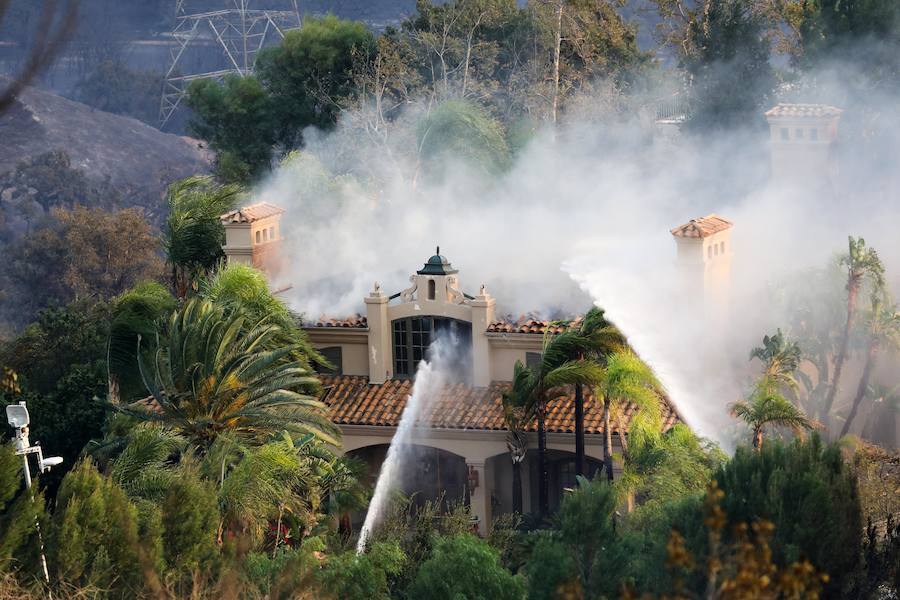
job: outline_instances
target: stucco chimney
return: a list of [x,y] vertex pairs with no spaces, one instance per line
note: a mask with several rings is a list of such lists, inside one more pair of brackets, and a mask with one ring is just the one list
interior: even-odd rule
[[731,237],[732,222],[714,213],[701,218],[694,219],[670,231],[677,243],[677,260],[688,301],[702,309],[707,316],[726,317],[729,299],[732,254]]
[[838,126],[842,110],[831,106],[820,104],[779,104],[765,113],[770,129],[770,141],[772,182],[777,186],[799,188],[813,193],[832,186],[837,167],[834,157],[834,144],[837,136]]
[[228,263],[236,263],[250,265],[264,272],[271,277],[277,275],[283,268],[283,259],[281,255],[282,236],[280,228],[280,219],[285,210],[268,203],[258,203],[232,211],[221,216],[221,220],[225,228],[226,242],[223,248]]

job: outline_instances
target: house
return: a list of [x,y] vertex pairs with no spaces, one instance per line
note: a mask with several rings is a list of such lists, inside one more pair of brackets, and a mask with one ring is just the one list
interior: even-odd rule
[[[446,382],[431,400],[413,435],[413,447],[401,486],[408,493],[416,492],[418,501],[439,499],[468,503],[482,533],[486,533],[496,515],[512,511],[512,466],[501,399],[510,386],[516,361],[529,365],[539,360],[544,336],[561,330],[564,325],[531,319],[508,320],[497,317],[495,300],[482,284],[477,294],[466,293],[460,273],[438,249],[410,278],[409,288],[388,294],[376,283],[364,301],[367,314],[341,319],[323,318],[304,326],[310,340],[334,366],[332,372],[322,374],[324,397],[332,418],[342,431],[345,452],[368,462],[374,475],[383,461],[414,383],[416,369],[435,337],[448,333],[455,347],[454,380]],[[557,506],[564,490],[575,485],[574,399],[572,394],[552,402],[546,422],[550,463],[551,509]],[[596,471],[602,462],[604,433],[601,408],[588,390],[585,397],[585,450],[589,476]],[[521,470],[524,512],[537,510],[538,486],[536,423],[526,426],[529,448]],[[621,450],[621,435],[626,435],[635,407],[629,406],[612,420],[614,452]],[[664,421],[667,429],[680,420],[675,408],[664,400]]]

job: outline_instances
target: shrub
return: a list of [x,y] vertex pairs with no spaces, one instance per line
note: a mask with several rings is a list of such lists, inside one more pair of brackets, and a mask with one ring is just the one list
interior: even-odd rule
[[320,574],[320,578],[324,591],[331,597],[341,600],[386,600],[390,598],[390,578],[398,574],[404,565],[406,558],[399,546],[391,543],[381,543],[375,542],[366,554],[358,555],[352,550],[329,558]]
[[216,536],[219,519],[216,491],[208,481],[187,475],[174,479],[170,485],[162,504],[163,546],[166,560],[170,567],[184,573],[191,573],[197,570],[206,568],[217,555]]
[[731,525],[765,519],[774,523],[775,531],[771,544],[777,563],[786,564],[807,558],[819,569],[832,574],[853,573],[859,563],[863,529],[860,504],[854,476],[843,460],[840,448],[835,445],[826,445],[815,434],[807,441],[796,440],[788,446],[773,440],[757,452],[745,447],[738,448],[733,459],[719,469],[715,477],[724,495],[723,507]]
[[525,592],[524,581],[519,577],[513,575],[500,564],[499,554],[485,542],[468,533],[440,539],[434,549],[432,556],[422,564],[408,592],[410,599],[451,600],[462,598],[473,600],[511,600],[524,598]]
[[64,478],[57,497],[57,505],[48,543],[49,559],[60,580],[72,585],[91,585],[114,591],[120,595],[133,595],[141,586],[142,567],[139,552],[138,511],[116,484],[101,475],[89,460],[82,460]]

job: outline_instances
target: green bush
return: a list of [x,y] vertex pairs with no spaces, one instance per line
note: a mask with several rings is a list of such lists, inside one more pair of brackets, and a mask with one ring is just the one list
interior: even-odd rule
[[512,600],[524,598],[525,588],[523,579],[513,575],[500,564],[499,553],[483,541],[468,533],[439,539],[431,557],[423,563],[408,592],[409,599],[436,600],[455,600],[463,598],[470,600]]
[[208,481],[190,476],[182,476],[174,479],[170,485],[162,504],[163,545],[165,558],[170,568],[185,573],[190,573],[207,568],[217,555],[216,534],[220,517],[218,509],[216,491]]
[[48,559],[59,580],[74,585],[90,585],[114,591],[119,595],[132,595],[142,587],[142,568],[137,509],[115,483],[101,475],[89,460],[82,460],[64,478],[57,497],[57,503],[48,544]]
[[574,580],[576,576],[576,566],[567,548],[557,539],[550,535],[540,534],[535,544],[527,567],[528,579],[528,600],[553,600],[558,597],[557,590],[566,583]]
[[723,503],[730,524],[768,519],[775,525],[775,535],[771,544],[777,563],[788,564],[804,557],[809,559],[815,566],[829,574],[852,573],[859,563],[863,529],[860,504],[854,476],[845,463],[838,445],[825,445],[817,434],[806,441],[796,440],[788,446],[773,440],[758,451],[745,447],[738,448],[733,459],[719,469],[715,477],[725,495]]
[[324,591],[331,597],[342,600],[386,600],[390,598],[390,580],[400,572],[405,562],[406,558],[399,546],[392,543],[383,543],[375,542],[366,554],[358,555],[353,550],[330,557],[320,574],[320,579]]
[[16,455],[12,444],[0,445],[0,573],[25,567],[36,572],[37,563],[35,559],[33,550],[36,545],[36,522],[46,520],[43,495],[39,492],[34,493],[34,498],[26,491],[22,470],[23,461],[21,456]]

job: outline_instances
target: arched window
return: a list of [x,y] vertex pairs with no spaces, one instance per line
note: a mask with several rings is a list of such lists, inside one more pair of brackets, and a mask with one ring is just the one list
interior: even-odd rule
[[276,240],[275,239],[275,230],[274,226],[273,226],[269,228],[269,239],[272,241]]
[[268,230],[264,229],[263,228],[262,234],[263,242],[268,241]]
[[711,259],[713,255],[713,248],[714,247],[710,246],[708,248],[708,258]]
[[719,246],[718,244],[714,244],[713,249],[714,247],[714,253],[717,257],[719,253]]
[[720,250],[721,254],[724,254],[725,252],[725,245],[724,241],[722,242],[720,242]]
[[427,286],[427,294],[428,300],[435,300],[436,296],[436,283],[434,279],[429,279]]
[[257,242],[257,244],[261,242],[261,232],[259,231],[258,230],[255,234],[256,244]]

